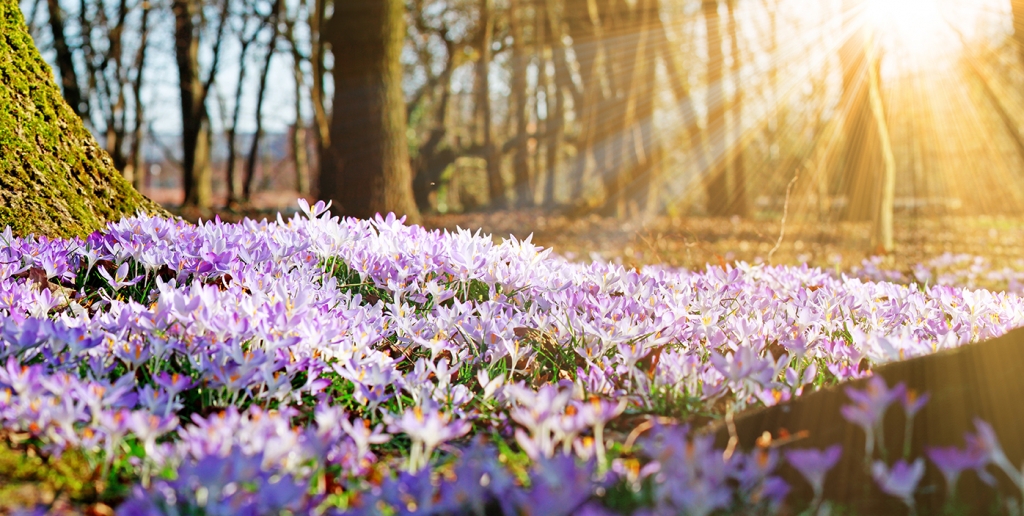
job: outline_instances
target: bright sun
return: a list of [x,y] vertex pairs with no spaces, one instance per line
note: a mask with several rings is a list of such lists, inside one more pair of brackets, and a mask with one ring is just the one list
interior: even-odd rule
[[946,44],[957,38],[947,24],[939,5],[942,0],[866,0],[864,8],[865,24],[873,31],[886,52],[905,54],[907,58],[918,59],[938,55],[946,51]]

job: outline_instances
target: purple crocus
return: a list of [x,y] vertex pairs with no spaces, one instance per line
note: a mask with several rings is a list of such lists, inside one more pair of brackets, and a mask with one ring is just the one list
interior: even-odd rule
[[974,434],[969,433],[965,435],[968,449],[984,457],[987,463],[991,463],[1003,470],[1019,489],[1024,490],[1024,478],[1021,471],[1014,467],[1005,454],[992,426],[980,418],[974,420],[976,430]]
[[872,466],[872,476],[877,484],[884,492],[901,500],[913,513],[915,509],[914,493],[925,472],[924,459],[918,458],[911,465],[901,459],[894,464],[890,470],[883,461],[876,461]]
[[903,396],[906,387],[902,382],[889,390],[884,379],[879,376],[873,376],[867,383],[866,389],[862,391],[848,386],[845,390],[846,394],[854,404],[841,407],[841,414],[846,420],[859,426],[863,429],[866,435],[865,448],[865,460],[869,462],[873,454],[876,438],[880,447],[884,447],[884,438],[881,427],[882,420],[888,407]]
[[926,450],[927,457],[938,467],[946,482],[948,499],[954,498],[957,484],[960,474],[964,471],[971,469],[978,471],[983,480],[989,483],[985,476],[992,481],[995,479],[982,470],[988,461],[985,456],[970,448],[962,449],[955,447],[934,447]]
[[899,400],[903,406],[906,420],[904,434],[903,459],[909,458],[913,433],[913,425],[914,419],[919,411],[923,408],[930,398],[929,393],[918,394],[914,389],[905,389]]
[[843,454],[841,445],[834,445],[824,450],[808,449],[789,450],[785,452],[785,458],[804,478],[811,485],[814,495],[813,507],[817,507],[821,502],[823,494],[824,481],[828,471],[832,469]]
[[434,449],[441,443],[466,434],[470,429],[470,423],[466,420],[451,421],[449,416],[432,407],[425,409],[419,406],[406,410],[402,417],[395,420],[389,429],[391,432],[400,431],[405,433],[412,439],[413,444],[408,463],[408,470],[417,471],[427,464]]

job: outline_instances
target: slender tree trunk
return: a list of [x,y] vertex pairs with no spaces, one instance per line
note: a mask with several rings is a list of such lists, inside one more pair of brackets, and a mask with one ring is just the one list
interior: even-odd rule
[[88,99],[84,97],[80,89],[78,75],[74,63],[74,58],[66,38],[64,28],[64,13],[59,0],[46,0],[49,12],[49,23],[53,39],[53,45],[56,55],[56,62],[60,75],[62,92],[64,97],[75,114],[84,120],[88,120]]
[[361,0],[336,4],[333,17],[323,32],[330,35],[335,60],[334,75],[334,97],[329,150],[322,156],[321,179],[321,198],[333,200],[344,214],[366,218],[391,212],[408,217],[407,222],[418,223],[419,213],[412,195],[411,172],[406,135],[407,126],[404,96],[402,90],[402,64],[400,59],[405,37],[404,2],[400,0]]
[[664,24],[660,18],[655,18],[656,30],[654,44],[656,49],[661,49],[661,55],[665,64],[665,68],[669,84],[678,105],[680,119],[684,127],[690,145],[689,152],[699,174],[705,174],[709,169],[709,162],[706,149],[704,136],[686,76],[682,71],[682,66],[677,62],[676,52],[671,51],[678,45],[671,41]]
[[262,111],[270,68],[276,49],[279,33],[278,27],[279,23],[278,17],[282,9],[283,0],[277,0],[268,19],[268,23],[271,28],[271,35],[261,73],[257,93],[255,116],[256,126],[251,142],[246,164],[246,173],[243,188],[243,200],[248,203],[251,199],[253,183],[255,179],[257,162],[259,157],[259,146],[262,135],[263,121]]
[[875,218],[875,230],[873,246],[887,253],[891,253],[895,250],[894,237],[894,205],[896,181],[896,166],[880,91],[879,68],[876,62],[875,44],[869,30],[865,42],[869,79],[869,92],[871,109],[879,136],[884,165],[881,188],[880,208]]
[[[539,4],[535,10],[535,51],[537,71],[537,84],[535,92],[535,114],[537,121],[537,134],[551,135],[552,119],[551,89],[549,85],[547,69],[546,45],[547,27],[547,12],[546,5],[543,9]],[[551,159],[547,157],[552,154],[557,154],[559,150],[551,147],[551,138],[546,136],[543,143],[545,159],[541,161],[541,154],[542,142],[538,136],[536,145],[535,164],[538,181],[540,180],[540,171],[544,170],[544,184],[554,180],[550,178],[555,172],[546,165]],[[546,189],[542,189],[540,193],[543,205],[550,206],[554,204],[553,200],[546,196]]]
[[304,197],[310,195],[308,155],[306,139],[306,127],[302,114],[302,101],[301,93],[303,86],[301,63],[297,61],[294,63],[295,89],[295,99],[294,103],[295,115],[295,122],[292,129],[292,140],[293,160],[296,178],[296,189],[299,195]]
[[200,45],[199,37],[200,31],[195,22],[201,18],[202,2],[195,0],[173,0],[172,9],[175,19],[175,56],[179,74],[182,126],[184,205],[204,209],[212,208],[212,173],[210,163],[210,137],[206,99],[212,83],[216,76],[223,36],[230,10],[230,0],[222,0],[220,16],[213,42],[211,63],[206,81],[200,77],[199,53]]
[[243,197],[241,185],[237,172],[237,130],[241,109],[241,102],[247,69],[246,60],[249,46],[253,40],[243,37],[239,54],[239,68],[234,97],[230,124],[227,130],[227,142],[226,179],[228,191],[227,206],[232,209],[237,207],[241,204]]
[[571,191],[573,199],[578,199],[583,195],[584,183],[587,171],[588,159],[591,155],[597,117],[597,105],[601,98],[602,92],[597,70],[599,47],[598,31],[600,23],[595,2],[584,0],[566,0],[566,11],[565,15],[569,34],[573,41],[573,48],[579,68],[583,91],[582,101],[574,107],[580,126],[576,144],[576,154],[571,171]]
[[[322,33],[325,17],[325,0],[306,0],[307,9],[309,9],[309,25],[311,46],[309,59],[311,70],[310,101],[313,110],[314,122],[314,129],[312,133],[314,138],[318,166],[311,169],[311,171],[323,168],[323,162],[325,154],[330,146],[330,127],[331,119],[326,109],[325,79],[326,67],[323,58],[328,37]],[[318,191],[317,182],[311,176],[311,191]]]
[[629,179],[626,195],[627,202],[636,206],[638,213],[646,216],[653,215],[658,209],[658,188],[662,155],[660,139],[655,128],[655,107],[657,91],[657,59],[656,48],[658,19],[660,15],[660,6],[658,0],[639,0],[638,5],[641,36],[641,42],[637,55],[638,69],[635,75],[634,115],[632,117],[635,121],[633,134],[640,136],[639,145],[635,146],[639,152],[636,168]]
[[302,92],[305,88],[305,80],[302,65],[303,60],[299,50],[298,41],[294,30],[296,18],[286,17],[286,31],[285,36],[290,46],[293,68],[293,73],[295,92],[294,100],[295,122],[292,129],[292,155],[296,181],[296,190],[300,196],[305,197],[310,195],[309,164],[307,142],[307,126],[303,118],[302,109]]
[[194,22],[194,10],[199,6],[195,0],[173,0],[172,5],[176,23],[175,38],[176,58],[179,76],[182,128],[182,168],[185,205],[204,207],[210,206],[213,188],[206,188],[203,179],[209,173],[206,171],[208,159],[199,152],[200,141],[204,139],[203,132],[206,117],[205,106],[200,102],[202,86],[199,76],[199,43]]
[[878,143],[877,125],[872,119],[869,95],[868,66],[865,54],[865,36],[863,22],[850,28],[849,23],[858,24],[855,14],[861,4],[856,0],[843,0],[844,33],[848,38],[840,48],[840,60],[842,68],[843,88],[839,109],[844,118],[843,129],[843,145],[840,155],[840,166],[837,172],[840,191],[846,197],[846,205],[841,215],[847,220],[860,221],[872,221],[879,209],[877,191],[879,183],[878,169],[882,166]]
[[726,138],[725,103],[723,83],[723,64],[724,60],[722,46],[723,42],[718,0],[702,0],[702,11],[706,26],[706,43],[708,50],[707,82],[708,86],[707,102],[708,118],[708,134],[711,145],[711,161],[705,180],[708,215],[721,216],[728,213],[729,197],[727,178],[725,172],[727,162]]
[[547,0],[546,5],[547,13],[546,20],[547,35],[545,39],[549,42],[552,60],[554,67],[554,78],[553,91],[548,97],[547,152],[546,156],[548,173],[546,179],[544,190],[544,198],[545,206],[551,208],[558,204],[555,194],[557,177],[562,155],[562,148],[565,135],[565,126],[566,104],[565,91],[572,86],[566,63],[565,47],[562,41],[562,30],[554,9],[554,0]]
[[504,182],[500,170],[500,156],[497,152],[493,137],[493,111],[490,98],[490,74],[492,59],[492,52],[494,21],[494,11],[493,0],[480,0],[480,24],[479,59],[477,63],[477,77],[476,81],[478,109],[481,115],[482,135],[482,146],[486,162],[488,189],[491,208],[500,209],[506,207],[506,199]]
[[140,39],[135,61],[136,74],[132,86],[132,91],[134,103],[134,117],[133,132],[130,150],[130,166],[132,170],[132,180],[135,188],[141,191],[145,185],[149,170],[144,170],[145,164],[142,152],[144,117],[145,110],[142,100],[142,89],[148,43],[148,29],[150,13],[153,5],[149,2],[143,2],[140,26]]
[[744,134],[743,114],[744,92],[741,71],[743,61],[739,43],[739,26],[737,18],[736,0],[727,0],[729,19],[728,27],[732,57],[731,73],[735,91],[732,106],[732,151],[731,159],[733,194],[734,198],[730,204],[729,214],[744,217],[748,217],[747,183],[744,158],[746,146]]
[[631,153],[632,131],[628,111],[634,100],[633,90],[640,36],[636,21],[636,13],[625,0],[614,0],[608,4],[606,12],[615,14],[609,24],[605,46],[608,59],[606,64],[610,66],[609,74],[614,95],[612,99],[607,122],[603,123],[606,133],[599,143],[604,140],[609,149],[609,168],[608,181],[605,186],[605,200],[602,214],[624,217],[626,213],[627,170],[634,161]]
[[513,41],[512,71],[511,86],[512,101],[511,106],[514,111],[516,140],[513,161],[514,190],[517,207],[531,207],[534,201],[529,166],[528,131],[527,69],[529,57],[526,53],[526,45],[523,27],[525,15],[525,10],[520,0],[510,0],[509,20]]

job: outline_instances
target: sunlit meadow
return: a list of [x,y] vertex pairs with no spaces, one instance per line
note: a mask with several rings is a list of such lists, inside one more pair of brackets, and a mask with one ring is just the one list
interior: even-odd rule
[[[0,427],[9,452],[42,457],[51,465],[74,458],[97,499],[110,501],[122,514],[453,514],[684,514],[795,512],[828,504],[821,482],[843,450],[764,446],[748,452],[716,450],[700,426],[750,407],[770,406],[809,391],[870,374],[879,365],[994,337],[1024,323],[1024,300],[1016,295],[933,284],[929,275],[940,266],[921,264],[910,281],[874,268],[875,282],[813,268],[739,264],[696,271],[573,263],[520,239],[495,243],[485,234],[427,231],[391,217],[365,221],[332,217],[323,204],[304,204],[289,221],[191,224],[146,216],[123,220],[82,241],[0,235]],[[951,496],[962,471],[1005,471],[1020,485],[1020,471],[1007,462],[991,429],[980,420],[963,448],[933,449],[924,456],[867,464],[881,489],[911,506],[927,460],[946,475]],[[878,424],[890,406],[903,404],[909,423],[928,397],[875,378],[864,391],[849,389],[843,416],[865,429],[868,459],[883,446]],[[813,489],[814,500],[788,500],[791,487],[774,473],[785,462],[798,470]]]

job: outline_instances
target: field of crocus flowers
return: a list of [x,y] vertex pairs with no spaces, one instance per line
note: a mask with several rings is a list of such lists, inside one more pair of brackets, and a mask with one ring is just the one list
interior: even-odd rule
[[[881,422],[889,410],[902,412],[909,427],[929,396],[872,376],[873,367],[996,337],[1024,324],[1024,299],[1015,294],[1017,273],[985,270],[984,261],[950,255],[896,273],[868,260],[852,275],[805,266],[731,265],[692,270],[653,265],[635,269],[607,262],[575,263],[522,239],[500,241],[470,231],[430,231],[387,216],[368,221],[332,217],[325,205],[300,203],[301,212],[286,221],[193,224],[147,216],[125,219],[82,241],[0,235],[0,486],[4,511],[142,514],[750,514],[840,511],[822,487],[830,469],[848,449],[780,445],[722,450],[703,429],[752,407],[769,406],[851,379],[871,377],[863,389],[848,387],[842,417],[864,430],[866,469],[879,489],[914,513],[918,490],[942,490],[954,512],[960,474],[1015,483],[1018,495],[1003,499],[998,511],[1021,509],[1022,471],[1007,459],[991,426],[979,419],[959,447],[933,448],[913,457],[881,435]],[[1004,283],[1006,293],[957,287],[961,273]],[[922,486],[925,468],[939,468],[946,484]],[[776,474],[783,466],[800,472],[798,486]]]

